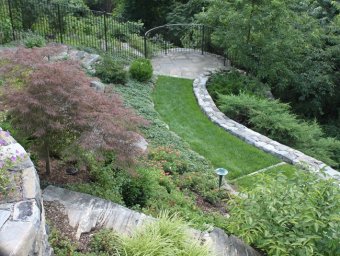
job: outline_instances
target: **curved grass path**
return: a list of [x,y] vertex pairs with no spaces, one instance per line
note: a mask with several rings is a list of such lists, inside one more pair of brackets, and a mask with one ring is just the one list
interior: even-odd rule
[[164,121],[169,125],[170,129],[176,133],[181,137],[190,145],[192,149],[204,156],[206,159],[210,160],[214,167],[224,167],[230,171],[228,178],[233,179],[256,171],[263,168],[279,163],[278,159],[251,146],[231,135],[213,123],[206,117],[197,104],[192,88],[193,81],[188,79],[159,76],[157,82],[156,87],[153,93],[155,108],[159,113]]

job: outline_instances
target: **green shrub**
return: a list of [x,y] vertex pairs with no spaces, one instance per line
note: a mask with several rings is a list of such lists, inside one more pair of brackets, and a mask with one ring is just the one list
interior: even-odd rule
[[156,191],[156,187],[158,183],[157,173],[153,172],[149,170],[137,170],[137,176],[132,176],[127,180],[122,188],[122,196],[126,206],[131,207],[135,206],[140,207],[145,207],[148,201],[153,195]]
[[226,190],[218,190],[218,180],[214,172],[207,172],[203,173],[193,172],[189,172],[182,175],[177,175],[175,178],[176,185],[183,189],[188,189],[198,194],[207,202],[214,205],[218,205],[221,201],[229,198],[228,194]]
[[34,34],[31,32],[29,32],[26,36],[26,37],[23,42],[24,42],[24,45],[28,48],[38,47],[42,47],[46,45],[46,43],[45,38],[39,35],[35,34]]
[[76,246],[67,238],[62,236],[60,232],[54,228],[52,226],[51,231],[51,232],[48,237],[48,240],[50,244],[54,251],[54,254],[60,256],[65,256],[74,255],[74,254],[76,250]]
[[119,238],[116,233],[110,230],[104,229],[102,229],[97,233],[93,236],[90,243],[91,251],[96,253],[98,254],[102,253],[106,253],[111,256],[115,256],[115,255],[119,256],[117,247],[118,247],[120,242]]
[[284,175],[277,175],[275,178],[268,176],[261,175],[256,181],[257,186],[248,192],[247,198],[242,199],[238,198],[231,202],[230,217],[228,220],[228,230],[240,237],[248,243],[253,245],[263,250],[270,255],[292,256],[297,255],[323,255],[327,256],[340,255],[340,220],[339,216],[340,208],[340,188],[330,180],[322,180],[310,174],[300,171],[295,173],[292,178],[288,178]]
[[[13,41],[12,31],[12,27],[10,17],[9,17],[5,15],[1,15],[0,18],[0,32],[1,30],[0,44],[4,44],[10,42],[12,39]],[[2,7],[3,9],[5,6],[4,4],[1,8],[0,6],[0,13],[4,14],[3,13]]]
[[87,193],[119,204],[124,204],[121,191],[123,186],[129,179],[129,175],[123,170],[116,168],[115,164],[114,155],[107,154],[102,161],[98,161],[97,157],[92,154],[83,154],[84,160],[81,160],[87,165],[90,170],[92,182],[88,183],[79,184],[73,185],[69,185],[69,188],[83,193]]
[[149,151],[148,158],[149,160],[154,161],[160,163],[160,169],[169,174],[177,173],[182,174],[188,171],[188,164],[183,158],[180,152],[169,147],[158,147]]
[[239,72],[235,70],[231,70],[231,71],[216,73],[211,76],[207,84],[207,88],[209,93],[214,100],[218,100],[218,94],[227,95],[231,94],[238,95],[241,93],[247,93],[257,95],[262,97],[266,97],[268,92],[270,91],[270,88],[255,78],[248,77]]
[[153,69],[150,60],[141,58],[133,61],[130,67],[130,71],[131,77],[141,82],[147,81],[147,80],[151,79],[153,73]]
[[104,83],[110,83],[125,84],[127,80],[127,73],[124,69],[123,65],[118,61],[114,60],[113,58],[109,56],[105,56],[102,61],[98,64],[96,66],[96,71],[95,75],[99,77]]
[[323,161],[336,168],[340,167],[340,141],[332,138],[325,138],[321,127],[315,122],[307,122],[299,119],[292,113],[288,104],[282,103],[277,100],[270,100],[256,97],[255,96],[242,93],[238,95],[221,95],[217,103],[220,109],[229,117],[267,136],[284,144],[294,147]]

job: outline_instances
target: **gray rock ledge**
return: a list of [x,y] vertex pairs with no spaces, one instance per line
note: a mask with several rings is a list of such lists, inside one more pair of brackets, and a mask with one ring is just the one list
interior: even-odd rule
[[[122,206],[100,198],[94,197],[90,195],[76,192],[52,186],[48,186],[43,192],[44,201],[53,202],[57,202],[63,205],[65,213],[68,217],[70,226],[76,229],[76,238],[79,239],[82,233],[87,233],[96,228],[108,228],[113,230],[120,234],[130,234],[138,227],[145,223],[155,221],[157,219],[138,212],[134,211]],[[236,237],[226,235],[222,229],[215,228],[210,232],[203,232],[191,229],[189,231],[193,237],[203,243],[205,243],[211,248],[212,254],[218,256],[258,256],[262,255]]]

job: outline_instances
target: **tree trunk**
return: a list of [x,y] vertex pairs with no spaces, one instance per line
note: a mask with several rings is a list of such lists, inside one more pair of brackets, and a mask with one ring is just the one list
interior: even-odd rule
[[50,175],[51,172],[50,157],[49,147],[48,143],[45,142],[45,161],[46,175]]
[[252,19],[255,7],[255,1],[253,0],[251,6],[252,10],[251,8],[251,13],[250,13],[248,25],[247,37],[246,41],[248,45],[249,44],[251,35],[252,21]]

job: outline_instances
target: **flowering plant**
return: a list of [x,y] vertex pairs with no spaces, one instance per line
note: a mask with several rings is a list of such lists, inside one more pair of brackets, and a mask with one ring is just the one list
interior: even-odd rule
[[0,160],[0,194],[7,194],[7,188],[10,182],[9,175],[7,169],[10,168],[10,167],[12,163],[10,159],[6,159],[4,162],[4,160]]
[[[9,168],[13,167],[14,164],[23,159],[24,159],[25,155],[24,153],[20,153],[17,149],[13,155],[13,152],[10,156],[6,157],[5,157],[3,151],[2,153],[0,149],[0,194],[5,194],[5,196],[8,192],[8,188],[10,181],[10,177],[8,171]],[[8,131],[4,131],[0,130],[0,148],[7,145],[6,138],[10,137],[10,133]]]

